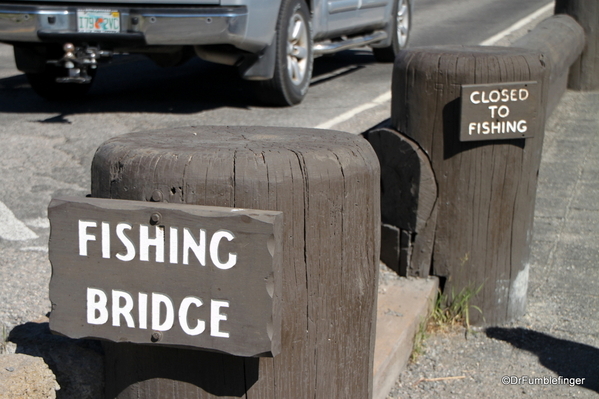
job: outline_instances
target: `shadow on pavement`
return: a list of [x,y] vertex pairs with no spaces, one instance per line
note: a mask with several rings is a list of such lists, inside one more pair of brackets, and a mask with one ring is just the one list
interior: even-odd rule
[[50,331],[48,322],[43,320],[39,322],[29,322],[15,327],[9,334],[8,341],[13,342],[17,345],[16,353],[28,355],[42,358],[55,375],[57,381],[61,388],[57,393],[57,399],[69,399],[98,398],[103,396],[104,384],[104,373],[103,354],[101,344],[97,341],[81,339],[71,339],[63,336],[53,335]]
[[4,112],[15,113],[57,113],[65,115],[84,113],[130,112],[190,114],[222,107],[246,108],[254,103],[248,83],[239,78],[235,69],[202,62],[198,58],[179,67],[162,68],[141,57],[132,57],[130,61],[125,57],[112,64],[101,65],[91,90],[84,98],[71,101],[47,101],[36,95],[30,87],[24,74],[0,80],[0,107]]
[[[36,95],[30,87],[24,74],[0,79],[0,109],[9,113],[57,113],[62,116],[61,120],[47,120],[39,122],[56,123],[69,123],[63,116],[84,113],[130,112],[184,114],[191,114],[224,107],[238,108],[243,109],[262,106],[254,95],[256,84],[240,78],[235,67],[214,64],[195,58],[180,66],[161,68],[143,56],[119,57],[113,63],[100,65],[92,87],[88,94],[82,99],[70,101],[47,101]],[[312,86],[361,70],[365,65],[375,62],[371,52],[366,50],[352,50],[343,52],[330,57],[321,57],[315,61]]]
[[580,386],[599,393],[599,349],[591,346],[553,337],[546,334],[522,328],[508,328],[492,327],[485,330],[487,337],[507,342],[519,349],[528,351],[536,355],[543,366],[553,371],[559,376],[567,378],[584,378],[584,382]]

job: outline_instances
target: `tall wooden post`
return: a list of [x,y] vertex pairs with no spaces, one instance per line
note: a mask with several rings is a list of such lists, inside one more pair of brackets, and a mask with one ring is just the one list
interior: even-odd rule
[[568,85],[570,89],[585,91],[599,90],[599,2],[586,0],[556,0],[555,10],[555,14],[567,14],[571,16],[581,25],[585,32],[586,36],[586,43],[582,54],[576,62],[571,66]]
[[346,133],[309,129],[251,127],[191,127],[178,129],[130,134],[109,140],[98,149],[92,164],[92,196],[97,197],[283,211],[283,236],[281,352],[272,358],[246,358],[194,350],[119,343],[106,343],[106,398],[323,398],[370,398],[372,394],[372,376],[380,231],[379,174],[378,158],[366,140]]
[[[433,274],[445,277],[445,293],[456,296],[465,290],[479,293],[472,303],[482,308],[482,315],[472,309],[470,322],[494,324],[512,320],[524,314],[528,277],[529,244],[531,240],[536,187],[544,130],[547,72],[539,53],[523,49],[491,47],[432,47],[408,49],[399,56],[394,67],[392,90],[392,123],[394,128],[416,141],[430,157],[438,187],[437,211],[438,215],[434,237]],[[521,126],[527,138],[518,138],[505,123],[524,105],[533,108],[516,120],[526,120]],[[466,138],[465,142],[460,132],[470,116],[465,115],[466,105],[479,107],[482,120],[466,123]],[[500,125],[494,132],[485,130],[484,118]],[[461,96],[467,85],[475,85],[474,94]],[[526,87],[536,87],[536,95],[528,94]]]

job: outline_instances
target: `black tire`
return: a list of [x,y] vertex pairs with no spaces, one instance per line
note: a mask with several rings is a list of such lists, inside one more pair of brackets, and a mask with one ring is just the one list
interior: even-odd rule
[[96,70],[94,69],[89,69],[88,74],[93,80],[89,83],[59,83],[55,80],[60,77],[66,77],[69,71],[65,68],[52,65],[46,65],[44,72],[30,72],[25,74],[33,90],[39,95],[47,100],[56,101],[78,100],[88,92],[91,87]]
[[372,48],[375,59],[379,62],[394,62],[394,61],[400,50],[406,48],[408,44],[411,25],[411,13],[410,0],[395,0],[393,8],[393,15],[395,16],[392,21],[392,38],[390,46],[377,48],[376,46]]
[[258,82],[257,93],[262,102],[269,105],[282,106],[288,106],[300,103],[306,95],[312,74],[313,64],[313,44],[309,10],[304,0],[285,0],[281,7],[277,24],[275,41],[276,49],[274,75],[272,79]]

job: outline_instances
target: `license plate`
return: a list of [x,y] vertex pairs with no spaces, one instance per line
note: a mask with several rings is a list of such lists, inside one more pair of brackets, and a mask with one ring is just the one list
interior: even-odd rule
[[118,11],[104,10],[77,10],[78,32],[91,33],[116,33],[120,32],[120,14]]

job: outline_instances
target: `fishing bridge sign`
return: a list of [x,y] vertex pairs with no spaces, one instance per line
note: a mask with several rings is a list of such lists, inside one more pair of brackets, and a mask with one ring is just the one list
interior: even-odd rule
[[52,264],[50,329],[54,332],[74,338],[96,338],[119,342],[174,346],[218,351],[240,356],[275,356],[280,350],[280,282],[282,212],[94,198],[58,198],[51,201],[48,212],[51,225],[49,256]]

